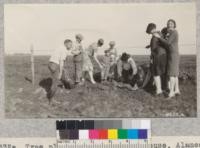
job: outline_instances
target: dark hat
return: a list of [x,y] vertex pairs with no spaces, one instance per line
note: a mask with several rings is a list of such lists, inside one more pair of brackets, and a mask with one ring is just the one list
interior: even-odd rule
[[150,34],[152,30],[156,28],[156,25],[153,23],[149,23],[146,30],[146,33]]
[[101,37],[98,41],[98,45],[102,46],[104,43],[104,41]]
[[123,54],[122,52],[121,60],[125,62],[130,58],[130,55],[125,52]]

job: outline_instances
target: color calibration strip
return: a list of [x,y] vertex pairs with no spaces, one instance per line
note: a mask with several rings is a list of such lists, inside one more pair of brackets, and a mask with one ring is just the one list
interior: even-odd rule
[[66,120],[62,121],[56,121],[57,137],[57,139],[62,140],[127,140],[148,139],[150,135],[150,129],[151,125],[150,124],[150,120]]

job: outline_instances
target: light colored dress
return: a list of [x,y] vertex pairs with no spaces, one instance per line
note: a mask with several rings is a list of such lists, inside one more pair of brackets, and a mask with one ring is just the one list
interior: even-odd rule
[[83,71],[93,71],[94,67],[93,69],[93,65],[92,60],[95,53],[97,53],[98,49],[97,43],[92,43],[88,48],[83,50]]

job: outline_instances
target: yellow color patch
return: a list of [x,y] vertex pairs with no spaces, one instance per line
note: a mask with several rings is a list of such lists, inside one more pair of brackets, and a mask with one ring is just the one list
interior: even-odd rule
[[118,139],[118,130],[116,129],[109,129],[108,132],[108,139]]

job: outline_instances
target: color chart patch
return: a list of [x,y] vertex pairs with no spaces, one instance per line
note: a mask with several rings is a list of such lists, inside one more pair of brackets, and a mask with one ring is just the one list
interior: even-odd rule
[[57,137],[58,140],[132,140],[145,139],[143,140],[150,138],[150,129],[151,125],[150,124],[150,120],[66,120],[62,121],[56,121]]

